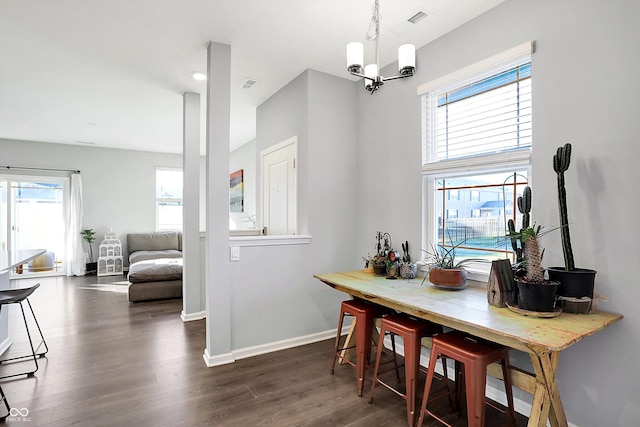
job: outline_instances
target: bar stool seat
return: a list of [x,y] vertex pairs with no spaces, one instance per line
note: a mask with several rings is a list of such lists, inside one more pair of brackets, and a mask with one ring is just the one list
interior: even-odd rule
[[[26,331],[28,337],[31,350],[30,354],[0,360],[0,364],[7,364],[7,362],[16,362],[25,361],[25,359],[33,359],[35,366],[32,370],[0,376],[1,379],[23,375],[32,376],[38,369],[38,365],[37,358],[43,356],[48,352],[48,348],[40,327],[28,297],[41,285],[39,283],[27,288],[0,290],[0,311],[4,305],[15,304],[19,304],[21,309]],[[34,346],[23,305],[24,300],[27,302],[41,338],[41,341],[36,348]],[[38,352],[43,345],[44,347],[44,352]]]
[[[357,374],[358,396],[362,396],[364,387],[365,375],[371,350],[373,335],[372,331],[374,326],[375,319],[381,317],[387,313],[384,308],[361,300],[348,300],[341,303],[340,315],[334,349],[334,354],[331,369],[331,374],[334,375],[335,364],[338,359],[345,363],[349,364],[356,367]],[[340,340],[343,321],[345,316],[352,316],[355,318],[356,350],[356,363],[343,356],[343,352],[355,346],[348,346],[347,341],[341,347]]]
[[[508,351],[507,347],[479,339],[476,339],[455,331],[433,337],[431,353],[428,371],[419,418],[417,426],[421,427],[427,414],[446,425],[450,425],[430,411],[427,407],[427,401],[425,397],[429,395],[433,374],[433,369],[438,358],[443,357],[451,358],[464,365],[464,381],[466,389],[468,427],[483,427],[485,418],[485,401],[487,366],[492,363],[501,362],[508,405],[507,413],[509,418],[510,425],[515,426],[515,418]],[[456,389],[460,385],[456,383]]]
[[[406,400],[408,425],[413,427],[415,418],[416,400],[416,391],[420,366],[421,340],[425,337],[432,337],[443,332],[442,326],[428,321],[415,319],[405,315],[388,315],[382,319],[380,327],[380,343],[378,348],[369,403],[373,402],[373,395],[376,384],[380,384],[402,397]],[[403,340],[404,349],[405,383],[405,394],[378,378],[380,361],[383,346],[382,341],[387,334],[400,336]],[[443,362],[443,369],[446,377],[446,363]],[[429,367],[429,372],[433,373],[434,366]]]

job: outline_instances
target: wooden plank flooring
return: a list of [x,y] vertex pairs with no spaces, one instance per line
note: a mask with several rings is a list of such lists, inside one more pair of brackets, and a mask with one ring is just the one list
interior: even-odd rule
[[[34,377],[2,380],[1,385],[12,407],[28,409],[28,418],[8,417],[7,425],[60,427],[65,426],[244,426],[406,426],[406,407],[403,400],[382,387],[377,387],[373,404],[368,404],[368,386],[363,397],[357,398],[354,368],[346,365],[337,365],[335,375],[329,375],[333,344],[330,340],[241,360],[225,366],[207,368],[202,357],[205,346],[205,320],[183,323],[180,318],[181,301],[173,300],[131,304],[127,301],[126,284],[119,276],[101,277],[40,278],[41,286],[30,299],[50,348],[46,357],[39,359],[40,368]],[[25,351],[26,338],[19,306],[10,306],[10,334],[15,343],[8,353]],[[503,425],[506,418],[491,408],[487,408],[487,426]],[[466,426],[466,420],[449,413],[446,418],[456,426]],[[0,370],[1,375],[22,366],[2,364]],[[21,287],[32,286],[36,279],[24,279],[17,284]],[[441,400],[439,413],[447,414],[446,400]],[[527,419],[518,415],[517,426],[526,426]],[[424,426],[438,426],[437,422],[430,420]]]

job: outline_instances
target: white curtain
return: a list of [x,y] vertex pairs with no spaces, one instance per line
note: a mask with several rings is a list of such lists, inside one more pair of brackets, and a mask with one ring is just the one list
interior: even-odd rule
[[67,249],[68,261],[67,276],[80,276],[85,274],[85,253],[82,246],[82,242],[81,233],[83,208],[82,191],[82,182],[80,174],[74,172],[71,176],[70,207],[67,219]]

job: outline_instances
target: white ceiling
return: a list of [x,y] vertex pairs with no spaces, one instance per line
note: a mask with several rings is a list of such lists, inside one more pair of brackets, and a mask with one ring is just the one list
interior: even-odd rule
[[[203,118],[206,82],[194,81],[191,71],[205,71],[208,41],[229,44],[232,48],[231,79],[231,149],[235,148],[255,138],[255,111],[258,106],[299,74],[309,68],[346,78],[353,78],[346,72],[345,45],[351,41],[363,41],[369,24],[374,0],[0,0],[0,138],[174,153],[182,152],[182,93],[199,92],[203,97]],[[396,49],[401,43],[412,43],[420,47],[505,0],[381,0],[381,61],[384,66],[396,60]],[[416,24],[403,22],[420,10],[429,16]],[[239,87],[247,77],[259,82],[249,91]],[[373,60],[373,42],[365,46],[365,57]]]

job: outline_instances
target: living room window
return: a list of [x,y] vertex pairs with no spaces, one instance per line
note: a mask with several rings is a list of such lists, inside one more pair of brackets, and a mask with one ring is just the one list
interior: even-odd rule
[[[426,229],[423,234],[423,247],[460,245],[456,251],[457,259],[474,258],[496,259],[511,255],[512,250],[508,241],[502,238],[506,233],[506,222],[510,217],[519,222],[519,215],[514,202],[528,183],[530,172],[530,153],[532,145],[532,69],[531,65],[532,41],[423,85],[417,90],[422,97],[423,125],[423,201]],[[471,272],[488,273],[490,264],[479,263],[471,267]]]
[[156,230],[160,231],[165,230],[182,230],[183,216],[182,212],[183,204],[183,171],[180,169],[156,168]]

